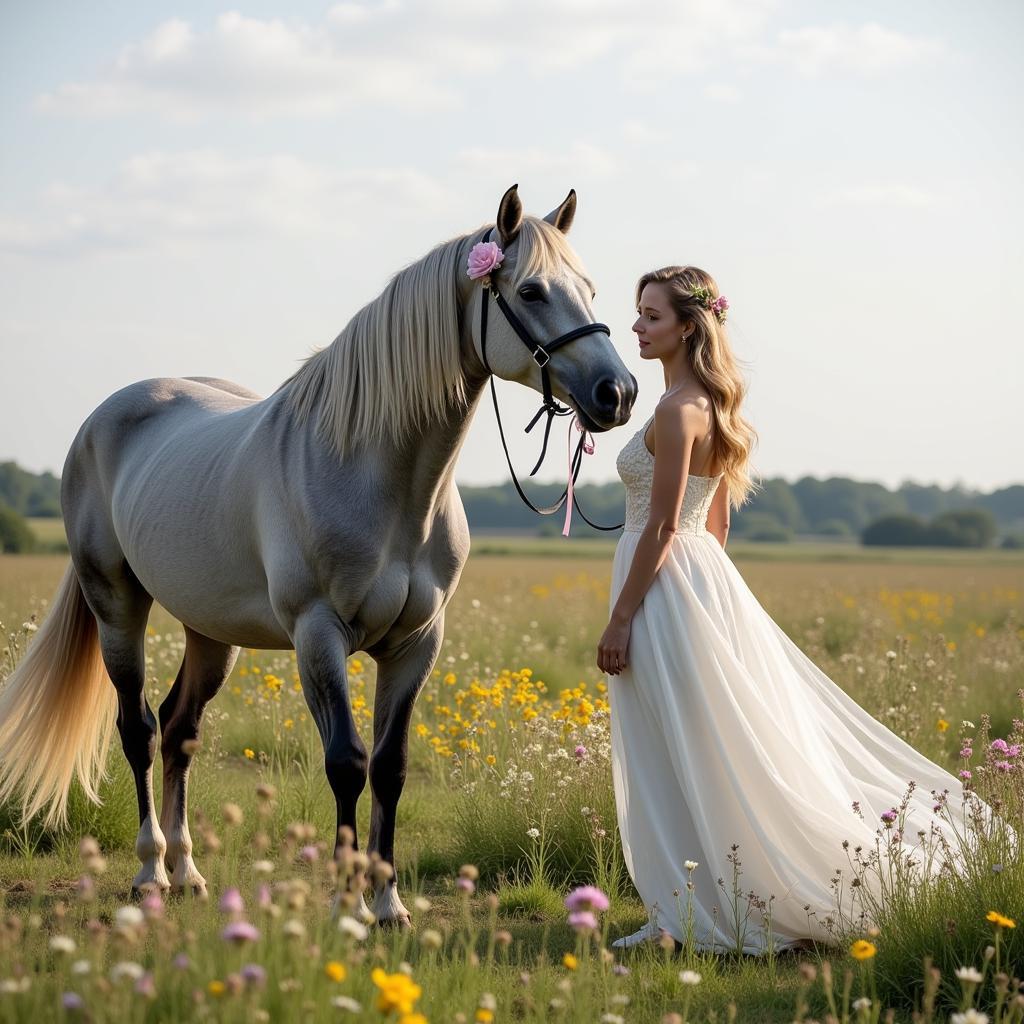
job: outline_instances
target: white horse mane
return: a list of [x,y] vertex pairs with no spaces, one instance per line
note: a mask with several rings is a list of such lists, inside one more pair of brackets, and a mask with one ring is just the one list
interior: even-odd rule
[[[280,386],[288,389],[287,401],[300,423],[313,419],[320,434],[342,458],[366,444],[395,443],[441,419],[452,405],[466,403],[465,382],[461,359],[458,284],[465,272],[466,243],[474,232],[440,243],[424,257],[395,274],[380,295],[360,309],[331,344],[309,356],[299,370]],[[589,283],[589,277],[561,231],[540,218],[523,217],[511,287],[515,289],[528,276],[562,277],[568,268]]]

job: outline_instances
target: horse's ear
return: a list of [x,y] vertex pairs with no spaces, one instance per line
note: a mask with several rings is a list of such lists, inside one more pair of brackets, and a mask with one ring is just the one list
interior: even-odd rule
[[503,246],[509,245],[519,233],[522,224],[523,208],[518,195],[518,184],[514,184],[506,191],[500,203],[496,221],[496,226]]
[[567,234],[572,224],[576,210],[576,194],[574,189],[570,189],[569,194],[560,206],[547,215],[544,220],[559,229],[563,234]]

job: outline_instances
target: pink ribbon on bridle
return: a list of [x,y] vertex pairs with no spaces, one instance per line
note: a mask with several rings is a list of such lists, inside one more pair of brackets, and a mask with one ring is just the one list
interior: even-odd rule
[[[572,440],[572,432],[567,430],[568,474],[566,510],[566,516],[562,534],[565,538],[569,536],[574,502],[573,491]],[[592,436],[582,426],[578,417],[573,417],[573,424],[578,432],[583,433],[583,441],[582,452],[588,455],[594,454],[595,448]]]

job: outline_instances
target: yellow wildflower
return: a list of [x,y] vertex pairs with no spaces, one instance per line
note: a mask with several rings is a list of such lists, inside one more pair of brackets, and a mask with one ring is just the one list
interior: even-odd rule
[[987,920],[994,923],[999,927],[1004,928],[1014,928],[1016,924],[1014,920],[1001,914],[993,909],[986,916]]
[[226,990],[226,986],[224,982],[220,980],[211,980],[208,984],[207,989],[210,995],[218,998],[224,995]]
[[570,970],[576,970],[578,966],[578,960],[572,953],[566,953],[563,958],[563,965]]
[[347,970],[344,964],[338,961],[329,961],[324,968],[324,972],[329,979],[335,982],[343,982],[347,974]]
[[389,975],[382,968],[378,967],[371,972],[371,980],[380,990],[377,1003],[378,1010],[386,1014],[395,1009],[400,1015],[413,1015],[413,1006],[422,993],[422,988],[401,972]]
[[291,718],[286,718],[283,723],[283,727],[287,730],[293,729],[294,724],[294,720]]
[[477,1008],[475,1015],[475,1020],[481,1024],[491,1024],[494,1020],[494,1012],[485,1008]]
[[428,1024],[428,1020],[422,1013],[414,1012],[415,1013],[405,1014],[399,1018],[398,1024]]
[[940,732],[945,732],[949,728],[950,724],[946,719],[940,718],[937,723],[937,727]]
[[496,759],[495,755],[491,754],[486,756],[485,760],[488,765],[493,765],[496,763]]
[[858,960],[864,960],[869,959],[875,955],[877,951],[875,946],[870,942],[861,938],[852,944],[850,951],[851,955]]
[[250,748],[245,748],[243,752],[245,758],[251,760],[255,758],[255,752]]

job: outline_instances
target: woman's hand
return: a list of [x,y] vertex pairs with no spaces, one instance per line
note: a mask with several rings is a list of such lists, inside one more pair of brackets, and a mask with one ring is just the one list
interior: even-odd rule
[[630,635],[630,621],[613,618],[608,624],[599,642],[597,664],[602,671],[612,675],[618,675],[627,665],[627,653]]

